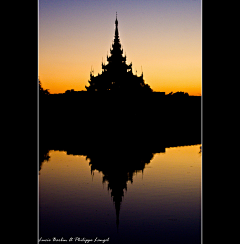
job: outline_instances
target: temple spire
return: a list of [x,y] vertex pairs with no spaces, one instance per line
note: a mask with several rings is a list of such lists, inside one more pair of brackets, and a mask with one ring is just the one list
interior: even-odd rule
[[107,55],[107,62],[105,65],[102,58],[102,74],[94,76],[94,70],[91,68],[89,84],[91,85],[85,87],[89,91],[125,91],[130,92],[128,91],[136,92],[140,91],[153,92],[149,85],[145,84],[143,78],[143,70],[141,76],[137,76],[137,71],[135,76],[132,71],[132,62],[128,65],[126,62],[126,52],[123,56],[123,50],[120,41],[118,26],[117,12],[116,11],[115,28],[115,32],[114,39],[110,47],[110,56]]
[[117,13],[116,11],[116,14],[115,27],[116,25],[115,30],[115,39],[117,39],[117,41],[119,36],[118,29],[118,22],[117,17]]

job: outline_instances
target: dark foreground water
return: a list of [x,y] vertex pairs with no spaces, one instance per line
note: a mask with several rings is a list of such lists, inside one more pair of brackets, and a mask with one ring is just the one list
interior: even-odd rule
[[99,152],[97,156],[89,158],[81,155],[69,155],[64,151],[49,150],[49,160],[42,163],[39,173],[39,243],[143,243],[176,244],[180,243],[191,244],[201,243],[201,144],[197,145],[166,148],[164,152],[148,155],[143,155],[135,162],[131,159],[139,157],[133,153],[132,158],[119,152],[111,155],[110,159],[103,153]]

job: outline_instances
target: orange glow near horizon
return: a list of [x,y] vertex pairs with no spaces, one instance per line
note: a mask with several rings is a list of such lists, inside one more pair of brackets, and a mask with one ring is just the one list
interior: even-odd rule
[[[155,64],[150,65],[147,68],[143,67],[143,70],[145,83],[149,84],[153,91],[159,91],[164,92],[167,94],[171,92],[183,91],[189,93],[189,95],[201,96],[201,64],[195,64],[191,63],[187,67],[187,63],[181,66],[172,61],[172,63],[168,62],[159,65]],[[67,90],[73,89],[76,91],[86,90],[85,85],[89,85],[88,81],[90,77],[90,72],[91,68],[87,64],[77,60],[72,59],[71,62],[65,61],[58,61],[52,60],[52,63],[43,61],[39,67],[39,78],[44,89],[49,89],[49,93],[63,93]],[[92,66],[94,70],[94,76],[101,72],[101,59],[99,62],[95,61]],[[141,73],[141,66],[137,72],[139,76]],[[133,64],[133,73],[136,74],[136,69],[134,69],[134,62]]]
[[[44,89],[48,89],[51,94],[59,93],[63,93],[67,90],[75,89],[73,90],[78,91],[86,90],[85,85],[89,85],[88,81],[90,77],[90,70],[85,67],[85,71],[83,68],[75,66],[50,66],[45,68],[44,72],[38,72],[41,74],[39,78],[41,82]],[[145,83],[149,84],[153,91],[159,91],[164,92],[167,94],[171,92],[183,91],[189,93],[189,95],[201,96],[201,74],[197,75],[197,72],[190,71],[186,72],[179,70],[175,70],[175,72],[171,72],[171,70],[166,69],[164,73],[161,73],[160,77],[153,73],[146,74],[144,71],[144,77]],[[95,73],[96,76],[98,73],[102,73],[100,71]],[[140,72],[137,73],[140,75]]]

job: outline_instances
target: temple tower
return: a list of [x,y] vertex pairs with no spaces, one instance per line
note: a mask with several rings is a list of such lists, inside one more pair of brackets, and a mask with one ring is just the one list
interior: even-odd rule
[[127,55],[123,56],[123,49],[122,49],[119,36],[117,15],[116,14],[115,27],[115,31],[114,40],[110,49],[110,56],[107,55],[107,64],[102,63],[102,74],[95,76],[91,70],[90,75],[90,80],[88,81],[90,85],[86,87],[87,91],[112,91],[131,92],[135,92],[144,91],[151,92],[152,90],[149,85],[145,84],[143,78],[143,73],[139,77],[133,74],[132,69],[132,63],[128,64],[126,62],[126,56]]

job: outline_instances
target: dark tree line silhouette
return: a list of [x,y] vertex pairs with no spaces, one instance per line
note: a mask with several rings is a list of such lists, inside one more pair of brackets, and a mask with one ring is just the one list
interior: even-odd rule
[[166,95],[169,96],[179,96],[177,97],[181,96],[179,97],[188,96],[189,96],[189,94],[181,91],[179,91],[175,93],[171,92],[168,94]]
[[39,81],[39,96],[41,97],[47,95],[49,95],[50,94],[48,90],[50,89],[43,89],[40,79]]

